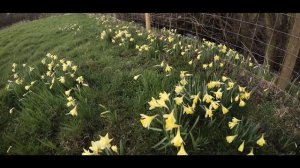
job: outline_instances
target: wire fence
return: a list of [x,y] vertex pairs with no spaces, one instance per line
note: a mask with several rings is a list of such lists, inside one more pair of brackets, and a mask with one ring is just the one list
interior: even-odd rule
[[[300,14],[296,13],[212,13],[151,13],[151,27],[154,28],[160,29],[164,27],[170,29],[176,29],[179,34],[198,39],[204,38],[217,43],[221,43],[237,51],[247,57],[251,57],[262,67],[269,69],[270,73],[274,76],[273,81],[279,88],[286,91],[296,93],[298,98],[300,87],[300,59],[299,55],[300,43]],[[145,25],[145,13],[118,13],[112,15],[120,20],[133,21]]]

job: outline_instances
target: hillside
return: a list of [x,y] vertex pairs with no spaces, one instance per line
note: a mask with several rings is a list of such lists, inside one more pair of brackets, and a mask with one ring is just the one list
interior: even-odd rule
[[[116,145],[120,154],[176,154],[184,143],[174,148],[172,140],[180,131],[185,144],[184,149],[190,154],[247,154],[253,148],[256,154],[295,154],[299,152],[297,146],[299,139],[298,118],[294,118],[300,113],[299,105],[297,101],[280,92],[266,81],[261,81],[258,77],[263,71],[257,69],[255,63],[223,45],[212,43],[208,41],[197,41],[178,35],[172,30],[156,30],[151,33],[146,32],[143,28],[133,23],[119,21],[111,18],[91,16],[80,14],[67,14],[14,25],[0,31],[0,154],[16,154],[70,154],[81,155],[91,145],[91,141],[102,139],[107,133],[112,140],[112,145]],[[174,112],[175,121],[181,128],[174,126],[168,130],[164,124],[171,115],[172,108]],[[67,107],[66,102],[71,102],[65,92],[70,89],[75,103]],[[143,116],[155,116],[147,130]],[[262,148],[257,142],[263,135],[266,143]],[[245,151],[241,153],[236,149],[245,141]],[[68,114],[73,106],[77,111],[78,115]],[[233,142],[227,142],[231,135],[237,135]],[[180,103],[175,101],[180,95],[184,100]],[[228,127],[228,122],[235,122],[234,128]],[[17,84],[16,79],[22,79],[23,83]],[[182,86],[184,91],[173,90]],[[242,121],[234,121],[232,117],[236,117]],[[223,107],[228,108],[228,112],[224,112]],[[112,149],[105,154],[113,154]],[[211,102],[216,103],[216,108]]]

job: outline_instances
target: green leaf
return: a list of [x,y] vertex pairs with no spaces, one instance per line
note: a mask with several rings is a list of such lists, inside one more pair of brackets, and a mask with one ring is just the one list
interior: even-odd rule
[[167,140],[167,137],[163,138],[160,142],[159,141],[156,145],[152,146],[152,148],[156,148],[166,140]]

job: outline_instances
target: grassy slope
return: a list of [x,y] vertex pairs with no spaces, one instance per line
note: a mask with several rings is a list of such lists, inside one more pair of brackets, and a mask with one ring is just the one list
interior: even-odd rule
[[[76,14],[71,15],[46,18],[40,20],[16,25],[0,31],[0,89],[4,88],[10,73],[11,65],[14,61],[19,64],[25,63],[36,64],[48,51],[62,57],[73,60],[78,65],[81,72],[85,77],[91,86],[94,92],[93,96],[97,102],[103,104],[119,115],[116,123],[107,122],[104,118],[100,120],[104,123],[96,132],[90,133],[92,137],[97,137],[99,133],[103,134],[109,132],[116,141],[121,139],[127,140],[126,144],[127,154],[141,154],[158,153],[150,149],[153,144],[146,142],[158,142],[158,137],[142,128],[139,122],[139,114],[144,112],[147,107],[146,102],[153,96],[162,90],[169,91],[173,86],[171,81],[175,80],[173,77],[165,79],[163,74],[159,73],[152,66],[160,63],[160,60],[138,56],[135,50],[125,50],[111,44],[101,42],[99,38],[99,34],[102,30],[101,26],[96,24],[95,20],[91,19],[84,15]],[[8,127],[8,122],[11,118],[8,114],[9,107],[0,100],[0,132]],[[64,151],[56,150],[50,152],[54,154],[76,154],[89,144],[89,141],[80,143],[72,149]],[[59,28],[74,23],[78,24],[83,28],[75,34],[74,31],[60,31]],[[270,109],[264,108],[260,106],[252,108],[266,111],[273,116],[272,111],[274,111],[270,102]],[[133,82],[132,77],[140,73],[144,74],[142,80]],[[0,153],[3,153],[9,145],[8,143],[0,143]],[[266,114],[259,113],[259,115],[254,115],[255,119],[265,118]],[[272,125],[274,120],[264,124]],[[57,145],[57,147],[65,147],[62,145]],[[20,154],[25,151],[20,150]],[[36,153],[42,153],[37,150]]]

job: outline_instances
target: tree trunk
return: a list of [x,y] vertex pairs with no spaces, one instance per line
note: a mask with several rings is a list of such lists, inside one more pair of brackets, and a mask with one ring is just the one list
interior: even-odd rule
[[284,62],[281,69],[280,75],[277,80],[276,82],[278,87],[282,89],[283,90],[286,88],[289,83],[294,67],[296,63],[296,62],[300,47],[300,40],[298,39],[300,36],[300,13],[297,13],[296,15],[294,24],[290,34],[289,41],[287,48],[287,51],[285,57]]

